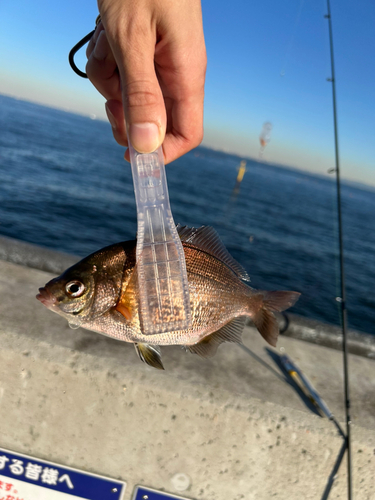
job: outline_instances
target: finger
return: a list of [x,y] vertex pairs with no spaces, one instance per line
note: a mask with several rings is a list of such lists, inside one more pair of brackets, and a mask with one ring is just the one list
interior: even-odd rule
[[97,38],[96,42],[87,62],[86,69],[87,76],[99,92],[107,99],[116,99],[121,100],[121,87],[115,59],[108,43],[105,31],[101,30]]
[[194,98],[193,100],[175,101],[171,104],[167,98],[166,103],[168,117],[167,122],[174,125],[167,131],[163,145],[164,158],[166,164],[171,162],[183,155],[200,144],[203,138],[203,98]]
[[163,143],[163,149],[164,159],[165,165],[174,161],[190,151],[199,145],[203,139],[203,135],[199,138],[193,141],[187,140],[181,136],[169,135],[167,134]]
[[86,49],[86,56],[88,60],[95,47],[96,42],[98,37],[100,33],[104,28],[103,24],[100,22],[95,29],[94,33],[89,42]]
[[112,132],[115,139],[120,145],[128,147],[128,144],[125,120],[123,107],[121,102],[117,100],[108,100],[105,105],[107,116],[112,128]]
[[141,153],[148,153],[157,149],[163,141],[165,133],[166,121],[166,115],[163,97],[155,71],[154,59],[156,36],[151,27],[152,23],[146,19],[137,20],[131,25],[123,25],[106,34],[114,53],[122,83],[122,94],[125,118],[127,124],[128,136],[134,148]]
[[[172,99],[165,98],[165,103],[167,111],[167,131],[162,145],[165,165],[170,163],[199,145],[203,138],[203,95],[201,96],[196,96],[191,100],[183,100],[179,102]],[[130,161],[129,149],[124,154],[125,160]],[[120,144],[125,145],[125,143]]]
[[[167,113],[167,123],[174,126],[168,125],[167,130],[163,144],[162,143],[165,164],[170,163],[199,145],[203,138],[203,91],[190,100],[186,99],[179,102],[166,97],[165,102]],[[129,150],[125,151],[125,159],[130,162]]]

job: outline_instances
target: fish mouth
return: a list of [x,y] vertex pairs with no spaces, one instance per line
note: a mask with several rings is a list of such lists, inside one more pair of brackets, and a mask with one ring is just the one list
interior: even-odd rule
[[56,297],[53,296],[45,287],[41,287],[40,289],[39,287],[39,292],[36,296],[37,301],[38,300],[44,305],[48,308],[50,308],[56,305],[57,301]]

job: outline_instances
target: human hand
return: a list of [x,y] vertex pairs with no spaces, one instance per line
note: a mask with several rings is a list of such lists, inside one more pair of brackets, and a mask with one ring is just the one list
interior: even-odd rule
[[[136,150],[142,153],[148,153],[163,145],[165,163],[169,163],[200,144],[203,136],[203,108],[206,55],[202,23],[200,0],[98,0],[101,20],[87,48],[88,63],[85,70],[91,82],[106,99],[106,110],[116,142],[128,147],[128,137]],[[130,159],[127,151],[125,158]]]

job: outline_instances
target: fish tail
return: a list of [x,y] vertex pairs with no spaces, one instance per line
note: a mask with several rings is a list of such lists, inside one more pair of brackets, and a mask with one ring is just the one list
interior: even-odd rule
[[257,309],[256,313],[251,315],[252,320],[260,333],[267,342],[275,348],[279,333],[279,328],[275,317],[273,313],[276,312],[282,312],[295,304],[301,293],[290,291],[260,291],[261,298],[261,306]]

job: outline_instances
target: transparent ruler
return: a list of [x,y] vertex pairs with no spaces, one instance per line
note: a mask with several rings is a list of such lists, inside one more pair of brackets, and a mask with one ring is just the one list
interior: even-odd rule
[[170,206],[162,148],[150,154],[140,154],[129,144],[130,155],[137,209],[137,247],[136,251],[141,325],[143,333],[148,335],[186,329],[191,326],[191,317],[189,293],[184,251],[173,218]]

